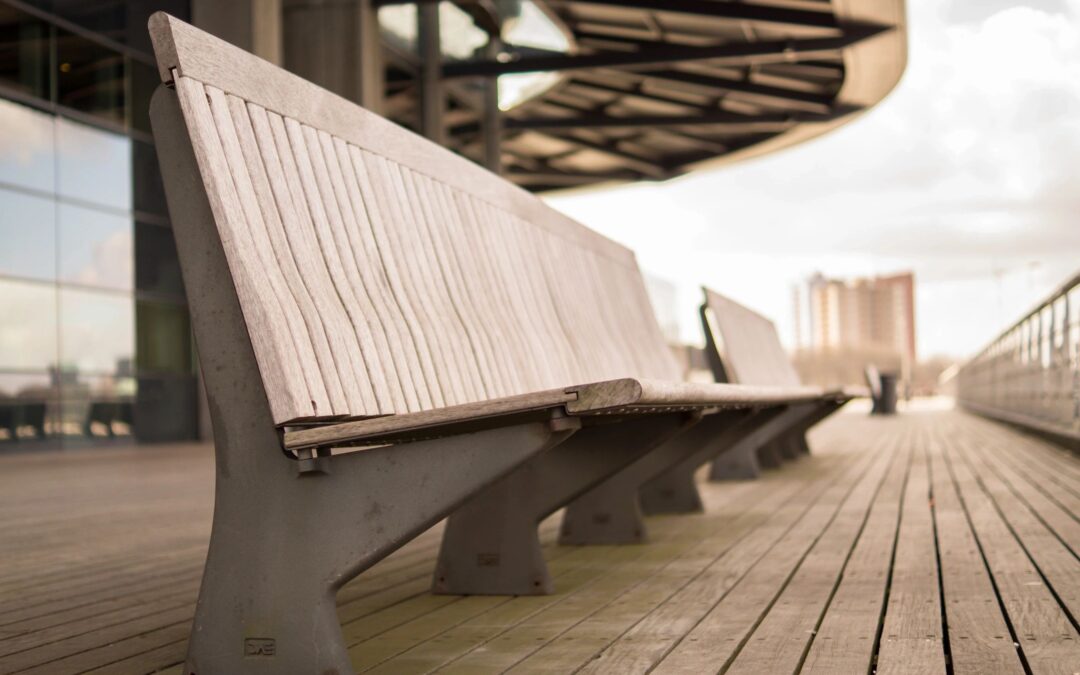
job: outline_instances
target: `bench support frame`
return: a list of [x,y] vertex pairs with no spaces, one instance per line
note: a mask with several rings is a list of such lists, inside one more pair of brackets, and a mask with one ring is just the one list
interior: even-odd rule
[[751,433],[775,414],[775,410],[741,410],[723,412],[707,417],[698,428],[675,441],[684,445],[677,459],[659,471],[655,472],[644,481],[639,491],[639,497],[643,511],[650,515],[669,513],[698,513],[704,511],[704,505],[697,487],[695,475],[698,469],[715,457],[724,454],[739,443],[740,439]]
[[[545,563],[538,534],[538,526],[542,520],[576,498],[594,491],[606,478],[650,451],[692,423],[683,413],[640,416],[620,421],[614,424],[596,424],[584,427],[555,447],[534,457],[472,498],[448,519],[433,582],[433,592],[443,594],[535,595],[554,593],[554,585]],[[637,510],[623,508],[605,518],[593,536],[600,540],[625,538],[627,533],[643,532],[644,525]],[[625,500],[633,504],[634,486],[626,499],[616,500],[621,505]]]
[[774,422],[761,429],[759,433],[746,439],[744,443],[714,460],[709,473],[709,481],[745,480],[758,477],[761,468],[778,468],[782,459],[795,459],[810,452],[805,436],[810,428],[838,409],[844,403],[836,401],[822,401],[817,403],[793,405],[782,414],[776,417]]
[[185,673],[243,675],[258,673],[353,673],[336,612],[335,594],[345,583],[441,519],[471,496],[535,455],[558,444],[575,431],[560,420],[537,419],[462,435],[301,460],[284,453],[280,431],[275,427],[257,363],[175,93],[161,86],[152,100],[151,115],[188,297],[215,437],[216,481],[212,535],[189,644]]

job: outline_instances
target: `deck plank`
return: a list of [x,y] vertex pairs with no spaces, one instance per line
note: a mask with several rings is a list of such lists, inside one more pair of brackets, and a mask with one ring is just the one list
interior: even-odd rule
[[854,546],[870,515],[870,510],[886,480],[896,480],[906,467],[896,460],[897,449],[890,444],[872,450],[883,455],[874,470],[849,496],[836,516],[810,550],[732,664],[728,673],[794,672],[798,669],[823,614],[842,575]]
[[[375,672],[418,672],[430,670],[455,660],[550,607],[567,599],[604,575],[610,567],[604,560],[610,548],[587,547],[581,550],[598,552],[600,556],[596,561],[556,580],[558,592],[552,596],[516,598],[512,601],[461,625],[452,627],[434,639],[422,643],[379,666]],[[710,505],[713,509],[722,508],[724,504],[747,504],[752,502],[735,500],[740,495],[748,499],[753,484],[743,484],[734,488],[721,499],[713,499]],[[669,539],[681,530],[677,522],[670,528],[666,527],[654,533],[654,538]],[[632,547],[637,553],[636,560],[644,551],[644,547]]]
[[875,456],[865,453],[864,457],[844,476],[830,483],[822,496],[770,549],[768,553],[752,564],[746,574],[666,656],[654,670],[658,673],[699,673],[705,668],[726,666],[739,652],[809,550],[845,505],[854,490],[860,494],[866,484],[876,485],[887,465],[888,455]]
[[911,459],[911,446],[901,437],[895,439],[898,455],[869,513],[866,523],[818,628],[800,670],[807,673],[869,672],[873,661],[875,641],[881,624],[904,490]]
[[904,496],[904,501],[881,640],[877,658],[876,673],[884,674],[934,675],[946,672],[944,638],[932,514],[930,509],[928,463],[925,449],[916,443]]
[[[433,596],[428,592],[442,529],[433,527],[341,590],[337,609],[357,670],[376,673],[451,672],[696,672],[725,668],[730,672],[944,672],[947,655],[954,673],[1080,673],[1080,550],[1080,460],[1039,439],[958,411],[913,412],[887,419],[845,412],[813,431],[814,453],[748,483],[703,485],[705,515],[650,518],[651,544],[631,547],[560,547],[555,544],[557,516],[541,524],[541,540],[558,588],[552,596],[509,598]],[[159,672],[179,675],[209,532],[213,484],[212,455],[205,446],[112,448],[47,454],[0,454],[0,547],[0,673],[86,673],[125,675]]]
[[1066,611],[1075,623],[1080,616],[1080,567],[1076,556],[1046,524],[1029,502],[1023,502],[1005,481],[1016,477],[1006,472],[996,471],[985,461],[968,464],[975,476],[999,508],[1009,526],[1043,576]]
[[945,461],[940,439],[935,433],[927,439],[935,529],[937,538],[944,608],[953,672],[959,675],[980,675],[984,673],[1020,674],[1024,672],[997,597],[990,575]]
[[[1045,585],[1039,572],[1001,516],[994,502],[978,483],[970,468],[970,463],[979,461],[971,456],[972,448],[962,448],[952,458],[946,455],[946,463],[951,470],[987,564],[992,574],[1001,604],[1005,610],[1027,664],[1034,673],[1058,673],[1066,675],[1076,672],[1080,664],[1077,648],[1080,638],[1063,609]],[[954,450],[963,445],[954,442]]]
[[850,462],[849,458],[825,472],[808,469],[794,481],[789,478],[786,485],[776,485],[745,510],[731,512],[734,517],[701,522],[705,531],[693,533],[701,542],[645,582],[632,589],[622,598],[585,619],[520,662],[513,671],[568,672],[585,665],[580,672],[637,672],[647,670],[667,652],[676,637],[680,637],[716,602],[711,595],[731,586],[740,575],[740,561],[753,561],[754,551],[761,553],[775,538],[801,516],[821,493],[828,476],[838,476]]

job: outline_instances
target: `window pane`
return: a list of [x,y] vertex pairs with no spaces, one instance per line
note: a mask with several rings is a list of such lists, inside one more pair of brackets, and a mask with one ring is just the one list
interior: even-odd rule
[[67,288],[60,288],[60,327],[61,361],[64,371],[76,373],[109,373],[125,376],[131,376],[134,351],[134,303],[130,296]]
[[51,200],[0,188],[0,273],[53,281],[56,277],[56,248],[55,203]]
[[0,99],[0,182],[52,193],[55,189],[54,150],[55,117],[18,104]]
[[189,374],[192,370],[192,352],[190,326],[187,311],[183,306],[145,301],[138,301],[137,306],[137,366],[140,374],[149,373]]
[[57,156],[58,190],[61,195],[128,211],[132,206],[131,161],[131,141],[125,136],[97,129],[62,118],[57,118]]
[[49,434],[53,425],[59,402],[56,388],[52,385],[48,374],[22,374],[0,373],[0,443],[9,442],[17,439],[40,438]]
[[58,29],[56,33],[57,65],[57,103],[120,124],[124,123],[125,68],[123,55],[109,48],[77,35]]
[[44,22],[16,9],[0,4],[0,82],[20,92],[47,100],[50,96],[49,75],[49,26]]
[[59,415],[62,433],[66,436],[127,436],[131,434],[136,381],[131,377],[89,376],[66,373],[60,385],[61,411]]
[[62,281],[121,290],[131,290],[133,286],[133,226],[131,218],[68,204],[60,204],[59,209],[59,276]]
[[57,366],[57,293],[55,285],[0,279],[0,369],[46,371]]
[[147,291],[184,297],[184,291],[179,264],[172,231],[166,227],[136,222],[135,243],[136,288],[141,291]]

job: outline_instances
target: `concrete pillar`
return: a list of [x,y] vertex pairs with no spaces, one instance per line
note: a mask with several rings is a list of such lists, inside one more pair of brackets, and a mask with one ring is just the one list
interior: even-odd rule
[[284,68],[375,112],[381,112],[384,95],[384,72],[377,12],[377,8],[372,0],[283,0],[284,26]]
[[[498,76],[484,79],[482,122],[484,161],[484,166],[497,175],[502,171],[501,160],[502,115],[499,107]],[[493,60],[497,57],[500,47],[499,42],[493,38],[488,49],[488,57]]]
[[442,60],[439,12],[439,4],[434,2],[423,2],[417,4],[418,41],[420,64],[419,80],[421,111],[421,134],[440,145],[444,143],[444,121],[445,100],[441,76]]
[[281,0],[232,0],[225,2],[218,0],[191,0],[191,15],[194,25],[279,66],[282,62],[282,9]]

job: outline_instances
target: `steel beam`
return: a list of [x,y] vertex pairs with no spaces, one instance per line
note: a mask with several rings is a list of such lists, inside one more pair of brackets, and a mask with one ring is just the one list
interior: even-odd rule
[[800,58],[815,59],[840,51],[867,38],[889,31],[889,27],[869,25],[847,27],[841,37],[781,40],[704,46],[668,45],[649,46],[645,44],[634,52],[618,52],[610,51],[580,55],[563,54],[540,56],[527,56],[508,61],[473,61],[449,64],[443,67],[443,78],[484,77],[512,73],[569,71],[611,67],[650,66],[682,62],[706,60],[726,64],[756,64],[797,62]]
[[[767,24],[813,28],[834,28],[838,25],[835,17],[831,12],[787,8],[738,2],[719,2],[708,0],[574,0],[570,2],[558,0],[556,4],[588,4],[654,12],[664,12]],[[377,5],[418,4],[435,4],[435,0],[377,0]]]
[[750,133],[759,132],[763,133],[784,131],[799,122],[826,121],[833,119],[833,115],[799,115],[771,114],[752,117],[740,114],[718,111],[691,115],[641,115],[618,117],[599,114],[590,114],[578,117],[507,118],[504,123],[507,129],[526,129],[541,130],[587,128],[627,128],[696,125],[722,126]]
[[833,101],[832,96],[804,92],[746,81],[675,70],[639,72],[638,74],[643,78],[693,86],[712,91],[719,90],[745,94],[758,98],[780,103],[787,106],[811,112],[826,113],[830,111]]
[[581,148],[594,151],[611,157],[622,163],[629,169],[655,179],[664,179],[667,175],[667,170],[662,166],[649,159],[625,151],[618,148],[616,143],[599,143],[580,138],[571,134],[557,132],[545,129],[542,133],[556,139],[573,144]]

